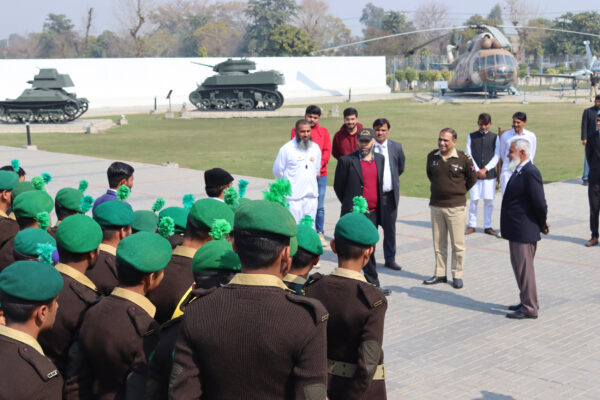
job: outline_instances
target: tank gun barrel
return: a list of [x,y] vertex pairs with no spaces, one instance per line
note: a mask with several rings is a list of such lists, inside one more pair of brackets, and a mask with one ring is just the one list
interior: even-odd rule
[[193,60],[191,63],[203,66],[207,66],[208,67],[213,68],[216,66],[214,65],[206,64],[197,62],[193,62]]

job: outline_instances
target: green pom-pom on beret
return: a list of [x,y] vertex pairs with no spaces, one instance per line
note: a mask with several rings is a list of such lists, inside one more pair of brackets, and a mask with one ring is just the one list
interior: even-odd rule
[[362,214],[369,213],[367,200],[362,196],[355,196],[353,199],[353,212],[356,213],[360,213]]
[[290,212],[280,204],[264,200],[251,200],[240,205],[235,214],[233,226],[238,229],[267,232],[289,237],[296,236],[298,229],[294,218]]
[[78,190],[79,192],[84,193],[87,189],[89,185],[87,181],[85,180],[80,180]]
[[246,189],[249,183],[247,180],[241,179],[240,179],[238,183],[238,188],[239,196],[240,198],[244,198],[246,193]]
[[216,219],[224,219],[231,225],[233,225],[234,213],[228,205],[221,201],[210,198],[204,198],[206,199],[201,199],[195,202],[189,213],[191,219],[196,223],[210,229]]
[[15,298],[31,301],[40,302],[46,301],[55,298],[60,292],[63,286],[63,280],[61,274],[51,265],[35,261],[18,261],[5,268],[0,274],[0,291]]
[[285,197],[291,195],[291,184],[289,180],[282,178],[283,179],[278,179],[274,182],[269,184],[269,191],[263,191],[264,199],[265,200],[273,202],[280,204],[288,209],[289,205]]
[[211,227],[209,234],[214,240],[221,240],[225,238],[232,230],[231,224],[224,219],[216,219]]
[[155,213],[160,211],[164,206],[166,202],[165,201],[163,198],[157,198],[153,205],[151,209]]
[[17,216],[31,218],[35,219],[38,214],[42,212],[50,213],[54,206],[54,202],[51,196],[44,191],[36,190],[31,190],[22,193],[15,197],[13,204],[13,211]]
[[131,225],[135,220],[135,215],[130,205],[124,202],[117,200],[111,200],[98,205],[93,211],[93,217],[96,222],[102,226],[109,227],[121,227]]
[[118,265],[126,267],[132,268],[143,273],[152,273],[161,270],[169,263],[172,253],[172,247],[168,240],[156,233],[142,232],[138,232],[124,238],[119,242],[116,256]]
[[18,159],[14,159],[12,160],[11,161],[11,165],[14,171],[18,173],[18,172],[20,169],[20,163]]
[[125,185],[121,185],[117,190],[116,194],[118,199],[121,201],[123,201],[127,199],[129,197],[130,193],[130,189],[129,187]]
[[184,195],[182,200],[183,206],[186,210],[190,210],[192,207],[195,201],[195,198],[193,194],[188,194]]
[[82,202],[83,195],[80,191],[73,188],[67,187],[59,190],[55,197],[55,202],[59,205],[68,210],[75,211],[80,211]]
[[158,232],[161,236],[166,238],[173,235],[175,232],[175,223],[172,217],[163,217],[160,221],[158,227]]
[[361,213],[355,212],[351,212],[341,217],[337,222],[334,233],[334,237],[341,237],[345,239],[362,245],[369,246],[375,245],[379,240],[379,235],[377,229],[373,223],[368,217]]
[[56,237],[57,245],[73,253],[86,253],[96,249],[102,241],[103,237],[102,230],[99,224],[90,217],[84,214],[74,214],[64,219],[57,228]]
[[214,273],[226,271],[237,272],[241,271],[241,263],[239,257],[233,250],[231,243],[225,240],[214,240],[206,243],[195,253],[192,262],[192,271],[197,274],[208,273]]
[[47,184],[51,182],[52,181],[52,177],[49,173],[45,172],[41,174],[41,176],[45,184]]
[[306,215],[300,220],[299,225],[302,225],[307,226],[312,228],[313,227],[315,222],[313,218],[310,215]]
[[300,222],[298,226],[298,232],[297,237],[298,243],[298,247],[303,249],[314,255],[323,255],[323,249],[321,241],[316,231],[313,227],[314,221],[310,216],[305,216]]
[[8,190],[12,190],[19,181],[19,177],[18,174],[12,171],[6,171],[2,170],[1,172],[0,170],[0,191]]
[[230,187],[224,191],[223,198],[224,202],[234,210],[239,206],[239,199],[240,197],[238,193],[233,187]]
[[43,178],[39,176],[35,176],[31,181],[35,190],[44,190],[44,186],[45,186]]
[[14,244],[13,246],[14,250],[24,255],[29,256],[36,257],[40,255],[38,251],[38,245],[43,244],[49,244],[54,249],[56,246],[56,240],[45,230],[38,228],[27,228],[18,232],[14,239]]
[[56,247],[49,243],[38,243],[37,248],[38,260],[45,263],[49,264],[53,264],[53,254],[56,249]]
[[86,213],[92,208],[94,202],[94,198],[90,195],[86,195],[81,198],[80,204],[80,208],[81,212]]
[[39,228],[45,231],[49,228],[50,224],[50,216],[48,212],[44,211],[37,213],[35,219],[37,221],[38,225]]
[[131,226],[134,231],[142,231],[149,232],[153,233],[157,231],[158,223],[158,217],[153,211],[147,210],[137,210],[134,212],[135,216],[135,220]]
[[174,220],[175,224],[175,233],[184,233],[186,229],[188,216],[190,211],[182,207],[168,207],[160,211],[159,216],[159,221],[165,217],[170,217]]

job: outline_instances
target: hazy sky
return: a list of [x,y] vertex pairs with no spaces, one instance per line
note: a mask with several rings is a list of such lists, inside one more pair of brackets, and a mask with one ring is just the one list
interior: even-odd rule
[[[94,7],[95,21],[92,34],[100,34],[104,29],[118,30],[119,26],[115,16],[117,7],[123,0],[0,0],[0,39],[4,39],[11,33],[23,34],[41,31],[45,19],[48,13],[66,14],[76,26],[77,30],[82,30],[84,24],[87,7]],[[568,11],[577,12],[595,10],[600,12],[600,5],[597,0],[529,0],[529,4],[536,9],[539,16],[552,19]],[[330,5],[330,13],[342,19],[355,35],[361,32],[362,26],[359,21],[362,9],[370,0],[324,0]],[[459,24],[465,21],[470,15],[477,13],[485,16],[496,3],[504,4],[504,0],[460,0],[446,3],[451,5],[448,24]],[[415,0],[411,1],[401,0],[371,0],[376,6],[392,10],[405,11],[410,19],[418,5],[429,1]],[[153,0],[155,4],[166,3],[169,0]]]

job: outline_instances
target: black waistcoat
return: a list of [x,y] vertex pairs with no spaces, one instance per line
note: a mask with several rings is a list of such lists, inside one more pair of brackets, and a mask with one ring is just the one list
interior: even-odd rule
[[[470,134],[471,144],[471,150],[472,158],[480,169],[484,168],[493,157],[495,152],[496,140],[497,134],[489,132],[484,134],[479,131]],[[496,168],[487,171],[486,179],[491,179],[496,178],[497,175]]]

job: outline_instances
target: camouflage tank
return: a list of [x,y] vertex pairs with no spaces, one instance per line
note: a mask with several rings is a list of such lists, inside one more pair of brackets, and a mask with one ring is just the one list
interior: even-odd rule
[[277,89],[277,85],[284,84],[284,76],[280,72],[272,70],[266,71],[248,72],[256,69],[256,64],[252,61],[245,59],[236,60],[229,59],[214,66],[200,63],[196,64],[212,67],[217,74],[208,78],[189,95],[190,102],[196,106],[199,111],[234,111],[275,110],[283,105],[283,96]]
[[32,88],[26,90],[17,98],[12,100],[0,101],[0,119],[9,122],[16,122],[59,123],[75,120],[88,110],[88,100],[84,98],[77,98],[76,94],[67,92],[62,88],[75,86],[68,74],[58,74],[57,69],[40,69],[39,73],[34,76],[34,80],[26,82],[31,84]]

